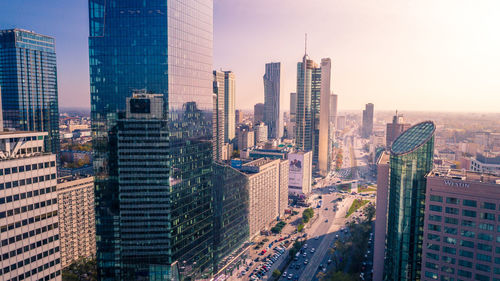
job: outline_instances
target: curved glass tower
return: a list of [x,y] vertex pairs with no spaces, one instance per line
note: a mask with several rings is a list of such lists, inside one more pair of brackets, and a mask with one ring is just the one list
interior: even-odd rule
[[384,280],[420,280],[420,276],[424,219],[426,182],[425,176],[431,171],[433,162],[434,140],[435,124],[429,120],[415,125],[407,130],[395,140],[391,148],[390,165],[390,182],[387,223],[386,255],[384,269]]

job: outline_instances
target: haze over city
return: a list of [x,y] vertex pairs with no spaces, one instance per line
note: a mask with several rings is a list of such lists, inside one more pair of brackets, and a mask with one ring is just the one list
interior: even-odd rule
[[[500,2],[492,0],[480,1],[401,1],[395,0],[373,1],[306,1],[258,0],[254,1],[234,0],[215,0],[214,5],[214,67],[235,71],[237,89],[236,108],[249,109],[257,102],[263,102],[263,85],[264,63],[271,61],[281,61],[283,65],[283,88],[281,104],[282,111],[289,111],[289,93],[296,91],[296,68],[304,53],[304,34],[308,33],[308,52],[310,57],[317,61],[324,57],[332,58],[332,89],[339,97],[339,109],[344,110],[361,110],[365,102],[374,102],[379,110],[419,110],[442,111],[496,112],[500,103],[500,82],[498,78],[500,61],[500,38],[498,34]],[[56,37],[60,105],[64,107],[89,107],[88,58],[88,22],[87,1],[67,1],[59,0],[43,1],[28,0],[24,1],[1,1],[0,6],[0,28],[20,27]]]

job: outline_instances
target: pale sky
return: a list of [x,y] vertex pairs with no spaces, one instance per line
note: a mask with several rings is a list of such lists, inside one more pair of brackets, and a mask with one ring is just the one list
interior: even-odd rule
[[[251,109],[256,102],[263,102],[263,76],[265,62],[280,61],[283,65],[282,111],[289,110],[289,93],[296,91],[296,63],[302,58],[304,51],[304,34],[308,32],[308,55],[318,63],[323,57],[331,57],[333,64],[333,91],[339,95],[339,110],[362,110],[365,103],[373,102],[376,110],[410,110],[500,112],[500,1],[496,0],[267,0],[214,0],[214,68],[233,70],[237,78],[237,108]],[[60,106],[65,107],[89,107],[88,40],[88,0],[0,0],[0,29],[18,27],[53,36],[56,41]]]
[[282,110],[289,110],[289,93],[296,91],[296,63],[302,58],[304,51],[304,33],[308,33],[308,55],[318,63],[323,57],[331,57],[333,64],[333,91],[339,95],[339,110],[363,109],[365,103],[373,102],[376,110],[383,110],[481,111],[500,112],[500,1],[426,0],[411,1],[397,0],[215,0],[214,35],[214,53],[215,67],[233,70],[237,78],[237,108],[252,108],[253,104],[263,101],[263,85],[264,63],[279,60],[284,66],[284,92],[282,96]]

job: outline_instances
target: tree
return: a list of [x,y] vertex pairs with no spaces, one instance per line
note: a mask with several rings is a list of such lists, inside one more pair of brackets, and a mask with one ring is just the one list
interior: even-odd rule
[[341,271],[337,271],[329,278],[328,279],[328,280],[335,281],[354,281],[357,280],[348,274]]
[[97,277],[97,269],[96,260],[94,259],[81,258],[73,263],[63,270],[62,275],[62,279],[71,281],[75,280],[76,281],[94,281],[98,280]]
[[376,210],[374,205],[373,204],[369,204],[365,209],[366,219],[367,222],[371,222],[375,215]]
[[300,223],[297,227],[297,231],[300,232],[302,232],[304,228],[304,224],[302,223]]
[[314,215],[314,210],[312,208],[308,208],[303,211],[302,219],[303,218],[304,223],[307,223]]
[[277,278],[281,276],[281,274],[280,270],[276,269],[275,269],[272,274],[273,277]]

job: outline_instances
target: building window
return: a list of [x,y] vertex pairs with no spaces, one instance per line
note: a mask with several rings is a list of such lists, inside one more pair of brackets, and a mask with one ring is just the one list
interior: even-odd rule
[[476,213],[475,211],[467,210],[462,210],[462,214],[463,216],[472,217],[476,217]]
[[480,217],[481,219],[490,220],[494,221],[495,219],[495,215],[491,213],[480,213]]
[[487,202],[484,202],[483,204],[483,208],[486,209],[492,210],[496,210],[496,204]]
[[466,230],[462,230],[461,233],[461,235],[465,237],[474,238],[475,236],[475,232]]
[[458,220],[457,218],[445,217],[445,223],[451,224],[458,225]]
[[472,268],[473,264],[472,262],[464,260],[459,260],[458,263],[458,265],[465,267]]
[[442,207],[440,206],[434,205],[430,205],[429,208],[429,210],[436,212],[442,212]]
[[451,204],[453,204],[458,205],[459,203],[459,199],[450,197],[447,197],[446,199],[446,203]]
[[477,207],[477,202],[474,200],[470,200],[464,199],[463,201],[463,205],[466,206],[473,207]]
[[443,202],[443,197],[441,196],[434,195],[430,195],[430,201],[437,202]]
[[473,253],[469,251],[465,250],[460,250],[459,253],[460,256],[470,258],[472,259],[473,257]]
[[459,213],[459,212],[458,208],[446,207],[445,210],[446,213],[451,214],[458,215]]
[[429,215],[429,220],[432,221],[441,222],[442,218],[441,216],[437,215],[431,215],[433,214]]
[[441,226],[432,224],[428,224],[428,229],[434,231],[440,232],[441,230]]

